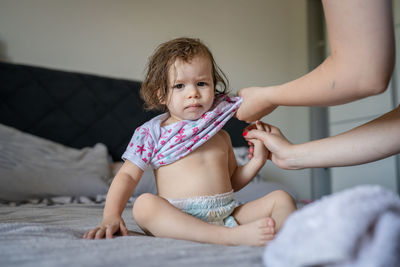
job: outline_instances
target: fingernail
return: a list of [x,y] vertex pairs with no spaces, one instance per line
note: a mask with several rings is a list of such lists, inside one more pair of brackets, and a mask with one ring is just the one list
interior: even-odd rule
[[243,132],[243,136],[246,136],[247,134],[247,132]]

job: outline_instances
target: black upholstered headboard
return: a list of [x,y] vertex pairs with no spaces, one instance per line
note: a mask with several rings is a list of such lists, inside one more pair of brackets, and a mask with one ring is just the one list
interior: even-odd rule
[[[143,111],[143,102],[139,96],[140,82],[121,79],[110,78],[93,75],[55,70],[45,68],[0,62],[0,123],[7,125],[38,136],[72,147],[79,148],[90,146],[100,142],[106,145],[114,160],[119,160],[136,127],[153,117],[157,113]],[[241,135],[243,129],[247,124],[232,118],[224,128],[231,134],[232,143],[235,147],[247,145]]]

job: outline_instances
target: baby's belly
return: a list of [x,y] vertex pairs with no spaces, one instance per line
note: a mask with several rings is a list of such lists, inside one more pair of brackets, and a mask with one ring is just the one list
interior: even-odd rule
[[213,195],[231,191],[232,189],[228,167],[228,158],[226,153],[208,153],[206,158],[200,150],[199,153],[195,153],[195,152],[176,162],[159,168],[156,172],[156,177],[158,193],[161,197],[168,198],[184,198],[198,196]]

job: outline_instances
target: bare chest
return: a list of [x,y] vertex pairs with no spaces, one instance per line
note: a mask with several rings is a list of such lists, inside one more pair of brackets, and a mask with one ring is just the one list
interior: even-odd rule
[[183,158],[171,164],[159,168],[156,172],[157,185],[160,195],[178,195],[180,196],[204,194],[212,194],[214,190],[220,192],[224,192],[230,188],[228,156],[229,149],[225,141],[222,136],[217,134],[201,146]]

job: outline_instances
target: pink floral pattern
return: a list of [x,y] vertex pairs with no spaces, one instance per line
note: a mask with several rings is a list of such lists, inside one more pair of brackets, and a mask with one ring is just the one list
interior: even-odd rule
[[136,152],[141,154],[147,150],[143,147],[146,145],[142,144],[144,145],[140,146],[139,145],[137,146],[138,150]]
[[208,140],[217,133],[234,114],[241,103],[241,98],[237,97],[220,96],[216,98],[212,108],[195,121],[182,121],[162,127],[161,122],[168,118],[168,113],[161,114],[137,128],[122,158],[127,159],[134,163],[144,170],[150,163],[154,169],[172,163],[190,153]]

